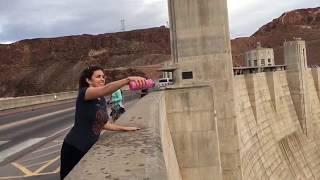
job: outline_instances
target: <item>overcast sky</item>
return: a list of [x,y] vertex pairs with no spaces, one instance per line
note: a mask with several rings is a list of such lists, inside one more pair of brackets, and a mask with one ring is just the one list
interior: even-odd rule
[[[167,0],[0,0],[0,43],[7,43],[25,39],[85,34],[99,34],[109,32],[116,32],[121,30],[121,19],[125,20],[125,26],[126,30],[130,30],[167,25],[168,19]],[[228,0],[228,4],[230,32],[232,38],[245,36],[249,36],[253,33],[260,27],[275,18],[279,17],[283,12],[303,8],[320,7],[320,0]]]

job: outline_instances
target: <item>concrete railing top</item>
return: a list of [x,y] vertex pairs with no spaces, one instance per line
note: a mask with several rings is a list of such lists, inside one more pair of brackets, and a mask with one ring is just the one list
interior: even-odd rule
[[0,101],[5,100],[11,99],[15,99],[30,98],[41,97],[50,96],[59,95],[68,94],[72,93],[71,94],[78,92],[76,91],[65,91],[67,92],[62,92],[54,93],[42,94],[29,96],[25,96],[9,97],[4,97],[0,98]]
[[77,91],[71,91],[69,92],[63,92],[50,94],[46,94],[31,96],[12,97],[8,98],[1,98],[0,101],[0,110],[10,109],[15,108],[21,107],[35,105],[37,104],[48,103],[63,100],[71,99],[76,97],[77,93]]

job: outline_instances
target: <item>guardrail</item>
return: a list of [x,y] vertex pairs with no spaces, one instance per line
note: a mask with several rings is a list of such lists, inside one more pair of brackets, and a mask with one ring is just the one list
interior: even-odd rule
[[[0,98],[0,111],[2,110],[15,108],[27,106],[53,102],[63,100],[71,99],[76,98],[78,91],[71,91],[69,92],[63,92],[59,93],[47,94],[31,96],[14,97],[6,98]],[[141,91],[137,91],[123,90],[122,93],[124,94],[122,94],[125,100],[129,101],[136,98],[139,98],[141,94]]]
[[275,65],[271,66],[263,66],[247,67],[233,67],[233,71],[234,75],[252,74],[254,73],[265,72],[267,72],[282,71],[286,70],[286,65]]
[[10,109],[15,108],[33,105],[52,102],[63,100],[72,99],[76,97],[77,93],[77,91],[71,91],[69,92],[63,92],[59,93],[47,94],[32,96],[15,97],[5,98],[0,99],[0,110]]

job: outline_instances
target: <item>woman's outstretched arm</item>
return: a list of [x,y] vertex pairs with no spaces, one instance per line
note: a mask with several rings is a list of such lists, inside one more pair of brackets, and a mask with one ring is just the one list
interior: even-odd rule
[[100,87],[88,87],[85,94],[85,100],[90,100],[94,99],[111,94],[122,87],[126,85],[131,81],[136,81],[139,86],[140,87],[144,86],[146,82],[145,83],[145,78],[144,78],[137,76],[130,76],[130,77],[116,81],[109,83],[104,86]]

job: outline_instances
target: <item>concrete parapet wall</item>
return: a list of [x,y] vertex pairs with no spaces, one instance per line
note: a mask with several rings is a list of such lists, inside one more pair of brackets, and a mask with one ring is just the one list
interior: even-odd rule
[[71,99],[76,97],[77,93],[77,91],[73,91],[69,92],[64,92],[51,94],[47,94],[32,96],[15,97],[11,98],[6,98],[0,99],[0,110],[9,109],[14,108],[27,106],[45,103],[53,102],[61,100]]
[[167,118],[167,111],[165,97],[160,99],[160,105],[159,112],[160,122],[160,126],[161,140],[163,149],[163,153],[165,161],[167,171],[168,175],[168,180],[182,180],[182,177],[180,172],[180,168],[178,162],[174,144],[173,141]]
[[214,177],[217,180],[222,179],[222,173],[217,126],[217,120],[214,114],[212,87],[200,87],[192,88],[184,88],[167,91],[166,96],[166,101],[167,119],[171,133],[182,177],[183,180],[210,179]]
[[87,180],[90,179],[111,179],[126,180],[130,179],[135,180],[149,179],[156,180],[164,180],[168,179],[177,180],[181,179],[180,171],[178,165],[176,155],[166,120],[166,110],[164,100],[164,92],[154,92],[149,94],[140,100],[122,116],[116,123],[134,126],[142,127],[141,130],[134,132],[111,132],[107,131],[102,135],[98,141],[65,179]]

